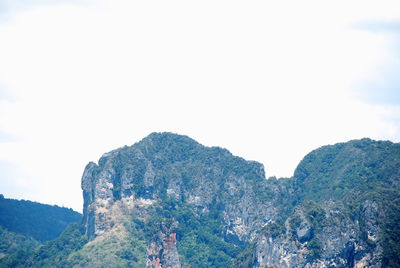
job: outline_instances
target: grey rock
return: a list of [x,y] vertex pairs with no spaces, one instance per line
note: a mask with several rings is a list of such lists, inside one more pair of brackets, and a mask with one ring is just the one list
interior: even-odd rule
[[178,255],[176,244],[176,230],[178,226],[177,222],[173,223],[169,228],[164,222],[160,224],[160,230],[154,235],[152,237],[148,243],[147,251],[146,264],[146,268],[159,268],[163,267],[168,268],[180,268],[181,266]]
[[[254,243],[251,267],[380,267],[382,263],[383,250],[381,238],[380,219],[384,218],[377,202],[368,199],[363,201],[357,215],[351,215],[346,211],[344,202],[323,197],[323,201],[316,202],[317,211],[321,217],[315,220],[303,203],[299,202],[304,184],[317,185],[315,191],[325,191],[324,185],[315,182],[325,178],[318,174],[329,174],[336,185],[341,186],[348,176],[357,181],[361,180],[360,175],[355,175],[354,166],[362,166],[370,154],[362,150],[371,140],[362,140],[347,144],[338,144],[337,155],[330,153],[331,147],[324,147],[305,157],[297,169],[293,178],[287,179],[265,178],[264,166],[257,162],[244,160],[221,148],[203,146],[188,137],[169,133],[153,133],[138,143],[117,149],[103,155],[97,164],[89,163],[86,167],[82,177],[82,187],[84,200],[83,219],[87,235],[92,239],[107,233],[111,227],[110,215],[117,215],[117,211],[110,211],[115,202],[123,202],[126,207],[135,206],[129,210],[128,217],[145,219],[153,215],[155,206],[166,196],[172,197],[180,204],[190,204],[198,216],[210,211],[215,203],[220,204],[222,217],[221,227],[225,240],[241,244]],[[164,223],[156,233],[148,241],[146,267],[180,267],[179,256],[176,245],[176,225],[168,226]],[[270,224],[277,224],[280,214],[290,213],[289,217],[282,220],[282,232],[274,236],[267,231]],[[398,185],[400,171],[395,164],[391,164],[394,173],[387,179],[394,185]],[[292,196],[298,196],[297,204],[284,203]],[[332,163],[343,166],[339,169],[334,169]],[[354,159],[350,164],[341,159]],[[312,190],[309,186],[308,194],[312,195]],[[319,158],[314,154],[322,154]],[[293,217],[297,220],[291,223]]]
[[[254,190],[262,191],[267,188],[263,165],[253,161],[248,161],[232,155],[226,150],[214,147],[210,148],[201,145],[187,137],[168,133],[154,133],[140,142],[129,147],[123,147],[105,154],[101,158],[98,165],[91,163],[86,167],[82,179],[82,186],[84,198],[84,220],[87,234],[91,237],[103,233],[106,227],[102,222],[105,218],[99,211],[103,211],[104,206],[124,197],[144,198],[154,200],[158,200],[165,189],[167,194],[178,200],[194,205],[200,211],[207,212],[212,202],[222,202],[225,208],[223,212],[226,236],[234,236],[240,241],[250,241],[254,236],[256,231],[277,214],[271,201],[260,200]],[[173,152],[168,152],[168,144],[162,144],[169,139],[176,139],[188,148],[182,148],[194,154],[182,157]],[[242,169],[249,170],[244,174]],[[199,158],[197,154],[203,154]]]

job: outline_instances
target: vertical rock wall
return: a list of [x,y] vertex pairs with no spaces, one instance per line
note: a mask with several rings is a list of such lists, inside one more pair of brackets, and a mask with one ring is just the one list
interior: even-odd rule
[[173,225],[169,227],[164,223],[160,223],[160,231],[155,234],[148,243],[147,251],[146,264],[146,268],[181,268],[180,262],[176,245],[176,229],[178,225],[176,221]]

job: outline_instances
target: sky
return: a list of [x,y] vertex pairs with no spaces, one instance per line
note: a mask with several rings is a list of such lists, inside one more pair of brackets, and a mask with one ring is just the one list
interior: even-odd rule
[[218,146],[226,148],[236,155],[264,163],[266,176],[290,177],[301,159],[312,150],[324,145],[367,137],[379,140],[400,141],[400,24],[400,3],[396,1],[313,1],[163,0],[130,1],[114,0],[50,1],[0,0],[0,191],[5,197],[32,200],[82,210],[83,203],[80,182],[84,168],[89,161],[97,162],[103,153],[127,145],[131,145],[153,132],[167,131],[187,135],[207,146]]

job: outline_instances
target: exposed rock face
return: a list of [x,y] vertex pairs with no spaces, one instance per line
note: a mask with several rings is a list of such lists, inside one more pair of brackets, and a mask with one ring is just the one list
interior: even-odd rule
[[170,268],[179,268],[181,267],[176,246],[176,233],[177,223],[175,222],[172,226],[168,227],[164,222],[160,226],[160,231],[153,236],[149,243],[147,248],[146,267],[151,268],[159,268],[163,267]]
[[368,237],[372,238],[375,244],[375,248],[371,249],[367,242],[363,240],[359,220],[352,221],[346,217],[339,211],[335,207],[333,202],[326,203],[321,207],[324,209],[323,216],[322,229],[317,232],[313,230],[312,223],[307,220],[305,216],[306,212],[297,210],[296,215],[300,215],[301,223],[293,231],[289,218],[285,224],[285,232],[281,236],[273,238],[270,234],[265,233],[257,239],[256,248],[256,252],[255,267],[368,267],[381,267],[382,249],[380,245],[376,230],[377,226],[376,222],[379,217],[376,204],[368,201],[364,205],[363,215],[359,216],[367,227]]
[[136,267],[236,267],[240,268],[295,267],[400,267],[400,144],[364,139],[322,147],[310,153],[302,160],[291,178],[265,178],[263,165],[234,156],[224,149],[204,147],[188,137],[167,133],[153,133],[138,143],[115,150],[103,155],[97,164],[89,163],[85,169],[82,179],[84,202],[84,212],[83,223],[70,227],[58,238],[25,254],[0,255],[0,267]]
[[294,212],[286,218],[285,222],[277,225],[283,227],[281,232],[277,232],[270,228],[262,231],[256,240],[253,266],[258,267],[383,267],[400,265],[387,241],[392,239],[398,241],[393,234],[398,227],[394,227],[393,220],[390,226],[384,224],[388,219],[387,213],[392,219],[396,213],[393,207],[397,207],[390,200],[399,198],[400,166],[399,158],[400,154],[399,144],[393,144],[389,142],[377,142],[367,139],[363,139],[320,148],[307,155],[297,167],[292,183],[295,205]]
[[[83,220],[86,230],[86,234],[93,239],[108,232],[112,226],[110,218],[111,213],[110,209],[115,202],[122,202],[144,200],[145,203],[141,212],[145,216],[154,215],[153,209],[161,199],[167,196],[182,204],[189,204],[196,210],[199,217],[210,210],[210,205],[218,203],[222,209],[222,231],[227,240],[237,243],[246,243],[255,237],[256,231],[277,215],[272,203],[272,192],[268,192],[263,165],[253,161],[247,161],[239,157],[234,156],[224,149],[204,147],[188,137],[167,133],[154,133],[133,146],[120,148],[105,154],[99,159],[99,164],[89,163],[85,169],[82,179],[82,185],[84,200],[84,215]],[[148,267],[180,267],[178,253],[176,247],[176,232],[164,226],[158,235],[149,238],[146,263]],[[137,217],[132,214],[132,219]]]
[[[233,156],[225,149],[204,147],[188,137],[167,133],[153,133],[138,143],[103,154],[98,164],[89,163],[85,169],[82,179],[84,202],[84,222],[86,233],[91,239],[108,235],[115,227],[117,218],[126,219],[147,225],[150,218],[156,217],[162,203],[172,199],[176,202],[171,208],[189,206],[192,213],[184,214],[194,221],[193,225],[202,223],[202,219],[211,213],[214,218],[210,218],[214,229],[205,233],[201,230],[192,235],[205,241],[196,243],[210,243],[210,233],[222,238],[217,247],[224,248],[228,242],[238,247],[225,247],[221,259],[235,258],[239,247],[252,243],[252,251],[243,257],[238,257],[238,267],[381,267],[384,256],[382,221],[385,217],[380,200],[364,193],[366,183],[397,189],[400,184],[400,149],[397,160],[387,155],[386,144],[363,140],[318,149],[305,157],[297,169],[293,178],[277,180],[273,178],[266,180],[262,164]],[[146,267],[185,267],[187,259],[176,245],[180,240],[178,222],[163,222],[147,236]],[[192,249],[186,248],[185,255],[194,255]],[[125,225],[119,224],[126,234],[130,233]],[[190,245],[192,239],[188,237],[185,246]],[[215,207],[218,206],[218,213],[214,215]]]
[[[208,148],[201,145],[187,137],[166,133],[154,133],[135,145],[118,149],[103,155],[99,161],[99,165],[90,162],[85,169],[82,179],[82,185],[84,200],[84,221],[87,233],[91,237],[102,234],[106,229],[104,222],[106,210],[102,209],[108,203],[128,197],[158,200],[165,190],[166,194],[173,197],[181,202],[186,202],[195,206],[200,210],[207,211],[214,199],[223,203],[225,207],[223,213],[224,217],[226,234],[240,241],[248,241],[254,236],[254,232],[275,216],[276,212],[271,202],[260,199],[256,192],[262,192],[267,187],[262,164],[233,156],[226,150],[219,148]],[[226,202],[233,199],[235,202]]]

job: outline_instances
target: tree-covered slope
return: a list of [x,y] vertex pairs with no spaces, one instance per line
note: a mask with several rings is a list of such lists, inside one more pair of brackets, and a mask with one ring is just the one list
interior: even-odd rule
[[6,256],[14,253],[18,251],[27,251],[31,249],[36,248],[39,244],[39,242],[30,237],[19,234],[14,233],[7,230],[1,227],[0,228],[0,259],[4,258]]
[[[31,256],[33,252],[42,246],[41,243],[58,237],[71,222],[81,222],[82,215],[70,209],[47,205],[29,201],[21,200],[8,199],[1,195],[0,196],[0,267],[15,267],[18,262],[23,262],[22,268],[30,265],[24,262],[28,260],[27,256]],[[57,251],[64,251],[63,247],[58,247]]]
[[71,223],[61,234],[60,236],[53,240],[47,241],[42,244],[35,247],[22,247],[1,259],[0,260],[0,267],[13,267],[17,268],[30,267],[72,267],[67,258],[71,253],[79,251],[88,241],[87,237],[84,235],[82,227],[79,223]]
[[336,200],[342,200],[350,193],[358,192],[359,195],[372,194],[378,191],[378,188],[396,189],[400,188],[400,144],[395,144],[388,141],[375,141],[368,139],[362,139],[334,145],[321,147],[307,155],[300,163],[296,169],[294,175],[294,180],[299,200],[309,200],[320,201],[329,199]]
[[56,206],[52,206],[24,200],[7,199],[2,195],[0,195],[0,226],[9,231],[15,233],[31,237],[41,242],[56,238],[70,223],[80,221],[82,216],[81,214],[69,209]]

